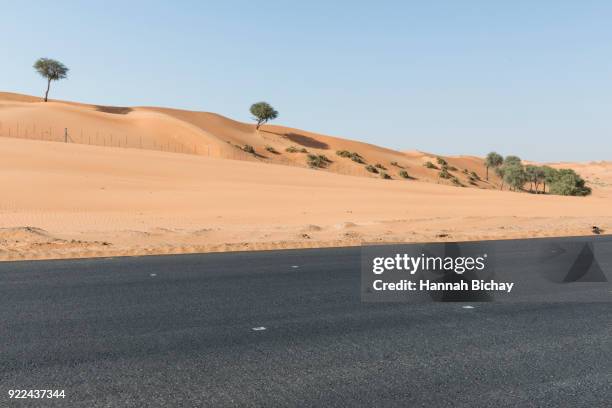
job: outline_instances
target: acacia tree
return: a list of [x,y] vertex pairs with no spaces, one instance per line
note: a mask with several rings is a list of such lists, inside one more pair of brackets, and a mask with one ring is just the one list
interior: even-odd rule
[[521,175],[517,168],[518,167],[524,171],[522,164],[521,159],[517,156],[510,155],[505,158],[502,165],[494,169],[496,173],[502,180],[500,187],[502,190],[505,182],[511,187],[515,187],[515,183],[517,183],[518,179]]
[[557,177],[557,170],[548,166],[543,166],[542,168],[544,176],[543,177],[543,192],[546,193],[546,183],[550,185],[554,182]]
[[46,58],[40,58],[34,63],[33,67],[41,76],[47,79],[47,88],[45,94],[44,101],[47,102],[48,100],[48,94],[50,89],[50,85],[51,81],[57,81],[66,78],[69,70],[65,65],[58,61],[52,59]]
[[260,126],[264,124],[270,120],[277,119],[278,113],[271,105],[266,102],[261,101],[253,104],[250,108],[250,113],[254,116],[254,120],[257,120],[256,130],[259,130]]
[[519,163],[514,163],[512,162],[507,165],[504,165],[504,178],[506,182],[511,188],[512,190],[517,191],[521,189],[527,180],[527,176],[523,165]]
[[530,183],[530,192],[533,192],[535,187],[535,193],[538,194],[538,187],[544,179],[545,175],[543,167],[532,165],[525,166],[525,171],[527,179]]
[[504,184],[504,178],[505,168],[502,166],[500,166],[495,168],[495,172],[497,176],[501,179],[500,190],[503,190]]
[[489,178],[489,168],[491,167],[495,169],[502,165],[504,159],[501,155],[495,152],[491,152],[486,156],[485,160],[486,174],[486,179],[488,182]]
[[522,163],[521,159],[517,156],[513,155],[508,155],[503,161],[503,165],[505,166],[509,166],[515,164],[522,164]]

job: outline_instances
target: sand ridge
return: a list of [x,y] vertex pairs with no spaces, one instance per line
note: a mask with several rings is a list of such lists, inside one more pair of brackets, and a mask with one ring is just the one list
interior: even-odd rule
[[[307,154],[325,155],[330,161],[326,168],[318,170],[355,176],[377,178],[381,175],[368,172],[366,166],[379,164],[393,179],[400,179],[400,171],[407,171],[413,181],[433,182],[450,185],[451,181],[438,178],[437,170],[424,168],[423,164],[428,161],[436,162],[436,155],[420,152],[402,152],[365,143],[277,125],[264,125],[260,131],[255,131],[255,125],[243,123],[212,113],[153,107],[118,107],[84,104],[53,100],[44,104],[39,98],[23,95],[0,92],[0,135],[35,140],[64,141],[67,128],[67,141],[72,143],[114,147],[133,148],[192,154],[201,156],[287,165],[307,168]],[[491,183],[485,180],[469,180],[469,173],[474,172],[484,179],[484,169],[481,160],[470,157],[447,157],[448,163],[458,169],[454,174],[466,187],[497,189],[498,181],[494,174],[490,175]],[[339,149],[359,153],[366,163],[360,163],[335,155]],[[241,148],[247,145],[254,146],[255,154],[246,153]],[[304,149],[308,152],[287,153],[286,148]]]

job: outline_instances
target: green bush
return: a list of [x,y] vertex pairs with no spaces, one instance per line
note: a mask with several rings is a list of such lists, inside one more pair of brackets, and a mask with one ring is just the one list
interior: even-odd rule
[[585,196],[591,194],[591,188],[585,185],[585,180],[580,177],[574,170],[568,169],[560,169],[555,172],[554,178],[550,184],[550,193],[553,194],[573,196]]
[[353,161],[361,164],[365,163],[365,162],[362,156],[355,152],[351,152],[346,150],[340,150],[335,153],[340,157],[349,158]]
[[428,161],[423,164],[424,166],[425,167],[429,169],[438,169],[438,167],[434,165],[431,161]]
[[437,157],[436,160],[439,165],[443,166],[447,166],[448,164],[446,160],[440,157]]
[[279,154],[279,152],[273,147],[268,145],[264,147],[266,148],[265,149],[269,152],[275,154]]
[[401,170],[399,173],[400,177],[407,179],[409,179],[410,178],[409,173],[405,170]]
[[246,144],[242,147],[242,150],[248,153],[255,154],[255,150],[253,146]]
[[374,165],[376,166],[375,167],[382,170],[387,170],[382,164],[378,163]]
[[307,159],[307,164],[312,168],[322,168],[327,167],[327,166],[330,162],[330,161],[326,156],[322,155],[308,154]]
[[308,151],[304,148],[296,148],[295,146],[291,146],[285,149],[285,151],[289,153],[307,153]]
[[470,174],[470,177],[475,179],[476,180],[481,180],[478,174],[474,171],[473,170]]
[[369,172],[374,173],[378,173],[378,169],[375,167],[371,165],[368,165],[364,168]]
[[381,172],[380,174],[381,178],[386,179],[391,179],[391,176],[385,172]]
[[365,162],[362,156],[361,156],[357,153],[352,153],[352,155],[350,157],[351,160],[358,163],[362,164],[366,163]]
[[440,170],[439,175],[439,177],[445,179],[449,179],[452,177],[453,177],[448,171],[446,167],[444,167]]
[[453,184],[453,185],[458,186],[463,186],[463,185],[459,180],[458,178],[453,176],[454,177],[450,177],[452,178],[450,179]]

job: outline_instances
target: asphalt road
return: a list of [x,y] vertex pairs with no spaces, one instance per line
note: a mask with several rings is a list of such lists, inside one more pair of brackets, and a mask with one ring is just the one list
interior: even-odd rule
[[[158,407],[233,406],[290,407],[296,406],[433,407],[456,406],[475,407],[605,407],[612,401],[612,303],[474,303],[469,310],[464,303],[405,304],[401,303],[361,303],[360,296],[359,248],[332,249],[78,260],[0,263],[0,406]],[[8,400],[8,389],[65,389],[64,400]],[[598,255],[603,268],[612,268],[612,249]],[[520,245],[508,244],[508,251],[529,251],[529,243]],[[597,242],[609,243],[609,237]]]

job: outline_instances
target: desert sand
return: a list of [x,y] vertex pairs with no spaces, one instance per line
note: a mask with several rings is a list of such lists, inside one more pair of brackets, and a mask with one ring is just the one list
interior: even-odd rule
[[[269,124],[257,133],[253,125],[237,122],[216,114],[147,107],[121,108],[53,101],[42,103],[39,98],[0,92],[0,260],[12,260],[228,251],[360,245],[364,242],[424,242],[582,235],[591,234],[591,225],[612,231],[612,163],[561,163],[553,165],[573,168],[586,178],[594,193],[588,197],[565,197],[500,191],[495,176],[470,184],[462,169],[476,172],[484,179],[483,159],[470,156],[445,157],[464,186],[459,188],[437,178],[437,171],[424,168],[423,162],[435,160],[435,155],[421,152],[400,152],[364,143]],[[336,150],[356,151],[370,164],[380,163],[394,179],[386,180],[367,172],[363,165],[335,155]],[[289,153],[284,150],[290,145],[326,156],[332,160],[327,169],[308,169],[304,153]],[[235,146],[252,145],[257,154],[248,154]],[[406,180],[397,176],[403,168],[414,178]],[[276,153],[265,150],[271,146]]]

